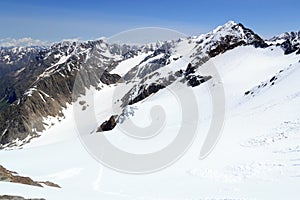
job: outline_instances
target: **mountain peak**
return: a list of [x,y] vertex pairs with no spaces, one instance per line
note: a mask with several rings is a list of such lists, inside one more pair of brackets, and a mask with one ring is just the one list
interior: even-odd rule
[[218,32],[222,30],[228,30],[232,29],[233,26],[237,25],[237,23],[231,20],[227,22],[223,25],[221,25],[216,28],[211,32],[214,33]]
[[206,52],[210,52],[209,55],[214,56],[229,49],[233,48],[240,45],[253,45],[257,47],[263,47],[267,46],[262,38],[255,33],[250,29],[246,28],[243,24],[232,21],[229,21],[223,25],[218,27],[209,33],[200,35],[196,40],[198,41],[201,51]]
[[224,24],[223,27],[231,27],[238,24],[239,23],[237,23],[232,20],[230,20]]
[[270,39],[269,41],[273,41],[273,42],[281,40],[286,40],[295,41],[300,40],[300,31],[296,32],[292,31],[293,32],[286,32],[276,36]]
[[300,54],[300,49],[299,51],[300,45],[300,31],[296,32],[286,32],[274,37],[267,41],[270,44],[276,45],[282,47],[286,55],[297,51],[297,54]]

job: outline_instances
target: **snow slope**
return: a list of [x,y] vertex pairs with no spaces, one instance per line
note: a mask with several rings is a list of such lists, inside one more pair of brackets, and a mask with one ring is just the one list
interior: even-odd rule
[[[190,121],[199,124],[197,137],[190,148],[180,160],[171,166],[163,170],[152,174],[142,175],[132,175],[119,173],[101,165],[88,154],[77,134],[73,118],[74,109],[70,105],[65,111],[66,119],[47,130],[43,136],[34,140],[23,149],[8,151],[0,151],[1,164],[9,169],[17,171],[21,174],[27,174],[37,180],[46,178],[59,184],[62,189],[44,188],[37,188],[0,182],[0,193],[7,194],[20,195],[28,198],[42,197],[48,200],[71,199],[149,200],[224,199],[270,199],[274,200],[287,199],[298,199],[300,192],[298,188],[300,183],[300,114],[300,93],[299,82],[300,70],[299,55],[293,54],[285,55],[280,47],[272,47],[261,49],[247,46],[238,47],[212,59],[202,66],[204,68],[213,65],[219,70],[225,90],[226,102],[226,119],[224,124],[222,136],[214,150],[208,157],[200,161],[198,157],[210,123],[212,112],[210,95],[208,89],[203,85],[192,88],[197,99],[199,114],[199,121]],[[181,83],[175,82],[171,89],[161,90],[147,99],[132,105],[134,112],[132,119],[134,123],[144,126],[150,123],[148,116],[153,106],[160,105],[166,113],[166,121],[163,129],[158,136],[147,140],[136,140],[125,135],[119,127],[104,133],[112,144],[128,152],[143,153],[152,152],[160,149],[170,143],[174,138],[182,121],[180,114],[180,106],[174,94]],[[95,108],[95,114],[98,120],[106,120],[109,113],[113,111],[114,91],[123,84],[115,86],[107,86],[99,91],[92,89],[86,95],[94,95],[95,101],[99,102]],[[125,73],[125,67],[142,59],[142,54],[135,59],[129,60],[120,63],[115,69],[115,73]],[[189,54],[182,46],[178,46],[177,54]],[[86,131],[91,132],[93,127],[89,125],[87,120]],[[85,137],[97,138],[95,134],[90,134]],[[274,76],[278,78],[274,81],[270,81]],[[254,92],[246,95],[247,90]]]
[[125,60],[118,65],[115,69],[110,72],[114,74],[119,74],[121,76],[125,75],[129,70],[137,65],[151,53],[141,53],[141,54],[132,58]]

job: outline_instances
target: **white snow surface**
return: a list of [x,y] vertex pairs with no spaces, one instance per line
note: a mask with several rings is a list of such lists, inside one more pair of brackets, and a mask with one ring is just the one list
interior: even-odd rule
[[[52,181],[60,185],[61,189],[47,187],[41,188],[0,182],[0,194],[20,195],[29,198],[45,198],[49,200],[69,199],[76,200],[86,199],[91,200],[101,199],[118,200],[188,200],[211,199],[257,199],[265,200],[298,199],[300,195],[299,187],[300,181],[300,93],[299,82],[300,70],[299,55],[294,54],[284,55],[280,47],[271,47],[264,49],[260,49],[252,47],[238,47],[212,59],[201,67],[208,67],[213,65],[218,69],[224,85],[226,101],[226,117],[221,138],[215,148],[209,156],[203,160],[198,159],[199,153],[207,132],[212,114],[211,98],[208,89],[203,85],[192,88],[197,99],[199,112],[199,124],[197,137],[191,147],[181,159],[171,166],[161,171],[145,175],[133,175],[116,172],[103,166],[91,157],[82,145],[77,132],[71,104],[64,112],[65,118],[60,122],[49,118],[47,122],[56,122],[49,129],[22,149],[7,151],[0,151],[1,164],[10,170],[29,175],[34,179]],[[128,152],[145,153],[156,151],[167,145],[175,136],[182,121],[180,108],[174,92],[178,83],[174,83],[171,90],[162,90],[143,101],[133,105],[134,109],[132,120],[141,126],[145,126],[150,123],[150,111],[153,106],[160,105],[166,112],[166,123],[164,128],[158,136],[148,140],[136,140],[127,136],[117,127],[113,130],[104,133],[112,144]],[[100,92],[92,88],[86,95],[94,95],[96,104],[95,111],[96,118],[100,122],[108,119],[113,110],[113,98],[119,85],[115,86],[103,86]],[[134,67],[145,55],[141,55],[120,63],[113,72],[123,74],[129,70],[126,66]],[[280,70],[284,72],[274,85],[270,84],[262,89],[256,87],[262,83],[270,81]],[[184,40],[173,54],[186,56],[191,53],[183,47],[190,45]],[[86,130],[89,134],[96,127],[90,127],[87,120]],[[183,65],[182,61],[178,60],[169,66],[176,68],[176,63]],[[252,89],[256,92],[251,95],[243,94]],[[77,102],[74,106],[80,106]],[[94,137],[91,133],[88,137]]]
[[115,74],[117,74],[121,76],[125,75],[131,69],[137,65],[140,64],[141,61],[149,55],[150,55],[150,51],[149,53],[142,53],[132,58],[130,58],[121,62],[115,69],[110,72],[110,73]]

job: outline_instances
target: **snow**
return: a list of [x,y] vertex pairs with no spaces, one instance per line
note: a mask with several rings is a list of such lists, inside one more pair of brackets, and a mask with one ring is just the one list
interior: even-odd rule
[[232,103],[235,101],[232,99],[237,99],[237,100],[243,96],[245,92],[249,90],[267,80],[269,80],[281,70],[283,70],[291,64],[298,64],[299,57],[297,55],[293,54],[286,56],[284,56],[283,52],[280,47],[274,48],[274,47],[263,49],[256,49],[253,47],[240,47],[224,54],[211,59],[208,63],[204,64],[203,68],[212,66],[216,66],[224,84],[225,90],[225,94],[228,98],[232,100],[227,103]]
[[49,180],[58,181],[68,179],[74,177],[78,175],[82,172],[83,168],[72,168],[68,169],[61,171],[56,172],[52,174],[47,175],[45,176],[37,177],[38,180]]
[[56,59],[60,58],[62,56],[59,54],[55,54],[54,57]]
[[7,128],[2,132],[1,137],[4,136],[7,131]]
[[73,55],[66,55],[68,56],[62,55],[64,56],[61,56],[59,61],[52,66],[56,66],[64,63]]
[[32,96],[33,92],[38,90],[34,87],[33,87],[29,89],[24,93],[25,94],[23,95]]
[[3,57],[5,61],[6,59],[9,63],[10,59],[10,56],[9,55],[6,55]]
[[44,92],[40,90],[38,91],[47,97],[51,97],[49,95]]
[[122,76],[124,75],[134,67],[137,65],[145,58],[149,55],[151,54],[149,53],[142,53],[132,58],[130,58],[121,62],[117,65],[115,69],[113,69],[110,73],[114,74],[118,74],[118,75]]
[[76,130],[74,126],[73,117],[72,118],[73,114],[72,106],[67,104],[67,108],[62,111],[63,114],[65,118],[63,124],[59,122],[63,119],[49,116],[48,118],[44,119],[44,122],[47,126],[47,130],[43,132],[43,136],[42,137],[32,138],[30,142],[30,143],[27,144],[27,147],[33,147],[44,146],[59,142],[67,141],[68,139],[76,137],[76,133],[75,135]]
[[175,50],[176,54],[181,55],[186,57],[190,57],[188,56],[191,55],[191,52],[194,47],[195,47],[195,43],[190,40],[186,39],[183,39],[177,46]]
[[43,102],[47,102],[46,101],[42,95],[43,94],[38,93],[40,97],[43,101]]
[[[183,157],[174,164],[163,170],[155,173],[144,175],[133,175],[120,173],[103,166],[91,157],[84,147],[76,129],[74,121],[74,110],[81,108],[78,102],[63,111],[65,118],[60,122],[54,118],[49,118],[47,124],[55,123],[40,137],[33,140],[21,150],[5,151],[0,152],[1,164],[11,170],[17,171],[21,174],[28,174],[35,179],[48,179],[60,185],[62,189],[56,189],[48,187],[39,188],[0,182],[0,193],[19,195],[29,198],[42,197],[48,200],[67,199],[83,199],[150,200],[223,199],[297,199],[300,195],[298,187],[300,183],[299,121],[300,95],[299,81],[300,69],[299,56],[295,54],[284,55],[282,50],[278,47],[259,49],[252,47],[238,47],[214,58],[202,66],[204,68],[213,65],[218,69],[224,85],[226,101],[226,119],[223,130],[222,136],[215,148],[209,156],[203,160],[198,159],[199,153],[209,127],[212,114],[211,101],[209,91],[204,85],[192,88],[196,97],[199,111],[199,121],[191,121],[199,124],[197,136],[190,148]],[[165,111],[166,119],[163,130],[155,137],[148,140],[136,140],[124,134],[121,128],[117,127],[111,131],[103,133],[111,143],[127,152],[144,153],[156,151],[169,144],[174,138],[182,121],[179,100],[175,97],[181,83],[176,82],[168,89],[162,90],[143,101],[133,105],[130,119],[141,126],[147,126],[151,121],[149,114],[154,105],[159,105]],[[78,100],[86,100],[88,105],[87,109],[94,109],[97,121],[102,122],[115,112],[114,105],[115,95],[120,96],[126,92],[126,83],[116,86],[109,86],[101,85],[101,90],[89,89],[86,95]],[[244,96],[245,92],[269,80],[281,70],[285,71],[273,86],[267,87],[253,96]],[[113,72],[123,74],[131,69],[125,66],[137,64],[145,55],[140,55],[131,59],[121,62]],[[184,39],[173,56],[188,55],[192,52],[184,49],[190,44]],[[92,125],[87,117],[86,124],[87,137],[97,140],[97,134],[88,134],[96,128]],[[170,63],[170,69],[180,69],[184,63],[184,59],[179,59]],[[92,96],[96,105],[88,101]]]
[[22,68],[16,71],[15,76],[16,76],[20,73],[25,70],[25,67]]

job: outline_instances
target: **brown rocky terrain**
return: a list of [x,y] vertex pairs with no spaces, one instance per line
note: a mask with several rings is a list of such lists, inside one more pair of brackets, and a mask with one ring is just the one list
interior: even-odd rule
[[6,195],[1,195],[0,198],[0,200],[46,200],[42,198],[41,198],[36,199],[38,198],[31,199],[33,198],[27,199],[26,199],[20,196],[16,196]]
[[14,183],[23,184],[40,187],[43,187],[42,183],[50,187],[55,187],[60,188],[60,186],[56,184],[49,181],[35,181],[33,180],[29,177],[21,176],[17,173],[13,171],[8,170],[2,166],[0,164],[0,181],[9,182]]
[[[190,57],[190,63],[185,70],[170,72],[167,76],[157,73],[158,69],[163,68],[172,61],[171,54],[178,41],[168,41],[154,47],[136,47],[128,45],[120,45],[108,44],[101,40],[82,42],[64,42],[55,44],[48,48],[10,49],[0,48],[0,100],[0,148],[21,146],[19,140],[23,143],[29,142],[31,138],[39,136],[49,125],[44,123],[44,119],[49,116],[60,118],[64,117],[62,111],[79,96],[84,94],[86,89],[92,87],[100,88],[98,84],[115,84],[121,81],[119,75],[110,73],[120,62],[136,55],[140,52],[152,52],[141,63],[146,65],[131,66],[131,70],[124,75],[122,81],[134,83],[133,87],[120,99],[123,107],[134,104],[163,89],[178,80],[191,87],[195,87],[214,77],[200,75],[195,72],[209,59],[239,46],[251,45],[257,48],[264,48],[270,45],[281,45],[287,54],[299,50],[299,32],[282,35],[271,40],[272,44],[268,43],[255,33],[241,24],[229,22],[215,31],[204,35],[195,42],[194,52]],[[117,118],[110,118],[99,127],[98,131],[103,131],[113,129],[117,122]],[[276,44],[278,39],[285,39],[285,43]],[[157,55],[162,55],[159,59],[154,59]],[[87,109],[84,104],[82,110]]]
[[[0,110],[0,150],[3,144],[7,144],[7,147],[15,146],[14,140],[24,141],[27,137],[31,138],[39,136],[39,133],[46,129],[47,124],[43,123],[43,119],[48,116],[59,117],[64,117],[61,112],[66,105],[71,103],[76,97],[85,93],[85,89],[92,86],[96,87],[101,82],[108,85],[115,83],[121,78],[115,74],[110,74],[107,70],[118,62],[106,57],[102,56],[103,49],[98,46],[102,44],[102,41],[95,41],[82,44],[67,43],[54,45],[48,53],[41,50],[43,59],[34,59],[35,68],[39,69],[37,73],[29,72],[32,76],[31,79],[27,79],[24,69],[17,79],[23,80],[27,80],[26,84],[21,84],[18,80],[13,84],[14,88],[8,91],[9,95],[4,92],[4,96],[1,101],[10,95],[16,97],[10,101],[5,101],[11,105],[7,105]],[[59,62],[53,58],[53,54],[62,54],[62,56],[68,55],[69,57],[65,63],[50,66],[52,62]],[[77,88],[76,92],[72,93],[76,78],[79,79],[80,84]],[[92,59],[87,59],[87,48],[91,55]],[[34,62],[30,60],[25,62],[25,64]],[[18,88],[18,95],[13,92]],[[8,68],[2,63],[4,69]],[[43,65],[43,67],[39,67],[35,65]],[[23,87],[19,87],[20,83]]]

